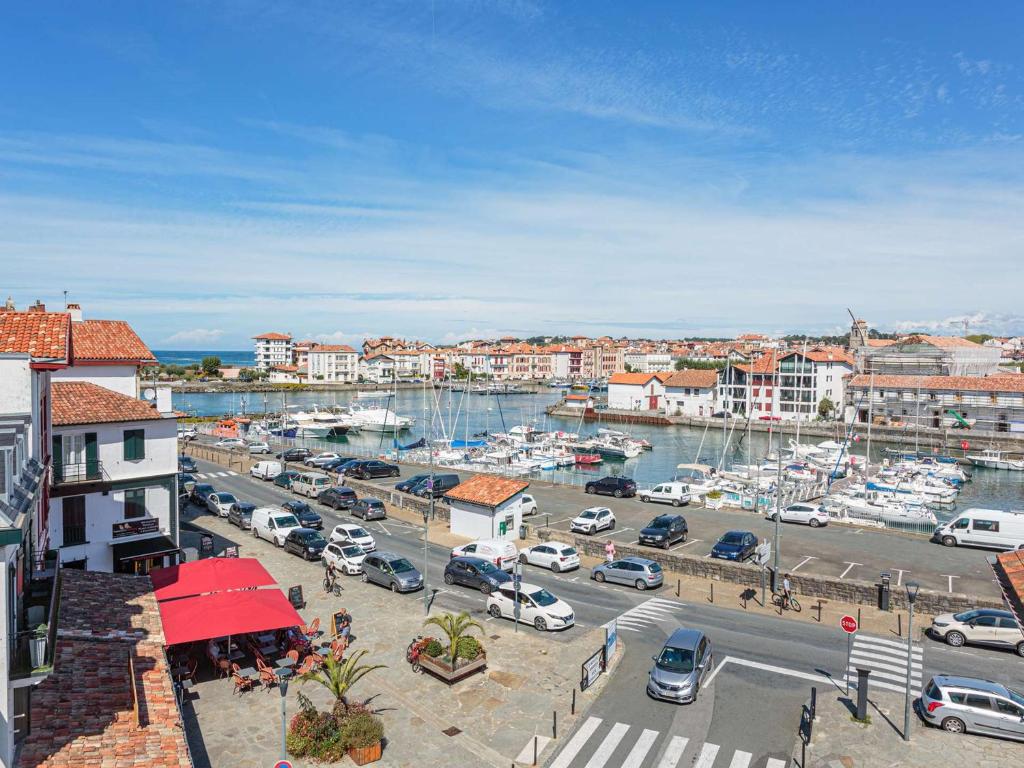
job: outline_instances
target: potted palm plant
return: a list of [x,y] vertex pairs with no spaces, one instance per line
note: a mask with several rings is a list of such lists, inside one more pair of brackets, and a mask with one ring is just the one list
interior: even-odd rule
[[464,611],[457,614],[448,612],[427,618],[423,626],[433,625],[441,629],[447,641],[446,654],[437,658],[423,653],[419,658],[420,669],[425,670],[439,677],[449,685],[486,667],[486,656],[482,644],[468,634],[473,630],[483,631],[482,625]]
[[335,700],[337,709],[339,705],[343,709],[347,707],[347,695],[349,691],[359,680],[372,671],[386,667],[380,664],[362,664],[361,660],[368,650],[361,649],[339,662],[335,660],[332,655],[327,655],[322,666],[318,669],[303,674],[299,679],[301,683],[316,682],[328,690]]

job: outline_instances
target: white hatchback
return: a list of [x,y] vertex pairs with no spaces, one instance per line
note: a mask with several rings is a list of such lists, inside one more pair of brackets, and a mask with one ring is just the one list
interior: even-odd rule
[[782,522],[788,522],[806,524],[815,528],[827,525],[829,521],[829,515],[821,506],[805,503],[793,503],[778,512],[769,513],[769,519],[773,520],[777,518]]
[[207,495],[207,507],[209,511],[221,517],[228,517],[232,505],[238,501],[233,494],[226,492],[214,492]]
[[520,550],[519,558],[521,563],[547,568],[556,573],[580,568],[580,559],[576,550],[570,545],[554,541],[550,541]]
[[601,530],[615,528],[616,520],[613,512],[608,507],[591,507],[584,510],[570,522],[569,532],[581,532],[587,534],[593,534]]
[[[571,606],[556,597],[540,586],[521,582],[518,595],[520,609],[518,622],[531,624],[539,631],[551,631],[565,629],[574,625],[574,615]],[[512,583],[505,583],[491,593],[487,600],[487,611],[493,618],[509,618],[515,620],[516,592]]]
[[534,515],[538,514],[538,506],[534,497],[529,494],[522,494],[521,499],[521,513],[523,517]]
[[350,575],[356,575],[362,572],[362,563],[367,553],[360,545],[352,543],[329,542],[322,553],[321,562],[325,567],[330,564],[340,571]]
[[349,541],[358,545],[366,552],[371,552],[377,549],[373,536],[362,527],[356,524],[343,523],[335,526],[330,535],[329,540],[336,543]]
[[239,438],[226,438],[215,443],[215,447],[235,449],[236,448],[244,448],[248,445],[245,441]]

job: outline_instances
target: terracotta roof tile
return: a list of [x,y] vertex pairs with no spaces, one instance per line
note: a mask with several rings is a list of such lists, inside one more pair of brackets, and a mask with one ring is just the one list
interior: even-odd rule
[[70,350],[70,315],[66,313],[30,312],[10,312],[0,311],[0,353],[25,353],[34,358],[67,361]]
[[355,353],[355,351],[352,347],[345,345],[320,345],[310,350],[312,353],[321,353],[325,352],[334,353],[338,352],[351,353]]
[[251,337],[255,339],[266,340],[281,340],[286,341],[292,339],[291,335],[274,332],[270,332]]
[[897,343],[896,340],[888,339],[867,339],[867,346],[877,348],[886,347]]
[[55,381],[51,384],[52,400],[52,423],[54,427],[75,425],[140,421],[160,419],[161,415],[153,406],[147,403],[89,382],[75,382]]
[[71,323],[71,328],[74,362],[87,361],[123,361],[154,362],[156,358],[146,345],[126,321],[116,320],[86,320]]
[[[923,389],[976,391],[985,392],[1004,392],[1017,393],[1024,392],[1024,375],[1001,375],[980,377],[958,376],[876,375],[874,377],[874,388]],[[870,387],[872,378],[869,374],[860,374],[851,378],[848,387]]]
[[905,343],[910,344],[921,343],[925,343],[944,348],[959,347],[979,347],[981,346],[967,339],[959,337],[941,336],[936,336],[921,334],[916,334],[900,340],[898,343]]
[[489,475],[477,475],[457,486],[446,494],[446,498],[455,501],[462,501],[488,507],[496,507],[529,487],[528,482]]
[[1023,626],[1024,624],[1024,552],[1018,551],[1012,551],[998,554],[992,567],[1008,604]]
[[637,385],[644,385],[652,379],[657,378],[660,382],[662,379],[657,373],[645,373],[619,372],[612,374],[607,383],[612,384]]
[[664,382],[665,387],[686,387],[711,388],[716,385],[718,377],[718,371],[713,369],[687,369],[672,373]]

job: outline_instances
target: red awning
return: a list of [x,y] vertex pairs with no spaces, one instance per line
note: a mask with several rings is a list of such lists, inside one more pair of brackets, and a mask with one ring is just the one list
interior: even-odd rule
[[210,593],[272,585],[277,583],[256,558],[208,558],[200,560],[153,570],[150,574],[158,601]]
[[172,645],[219,637],[299,626],[304,623],[283,592],[274,589],[234,592],[222,592],[179,599],[159,603],[166,644]]

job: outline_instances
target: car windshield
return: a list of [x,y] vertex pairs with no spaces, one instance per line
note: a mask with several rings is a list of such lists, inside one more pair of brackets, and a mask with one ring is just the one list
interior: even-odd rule
[[412,564],[407,560],[403,558],[395,560],[390,563],[395,573],[406,573],[415,570]]
[[659,668],[672,672],[681,673],[689,673],[693,671],[694,665],[694,657],[693,650],[669,647],[665,647],[658,658],[656,663]]
[[348,529],[347,531],[342,530],[350,536],[364,538],[370,536],[364,529],[357,527]]
[[228,493],[219,493],[218,498],[221,503],[236,503],[236,498],[232,494]]
[[354,558],[365,555],[364,549],[357,545],[350,546],[342,547],[342,554],[347,558]]
[[742,544],[744,534],[736,532],[731,532],[724,535],[721,539],[721,543],[731,545],[738,545]]
[[671,518],[660,516],[651,521],[649,528],[666,529],[670,527],[671,523]]
[[326,540],[318,532],[312,531],[308,531],[304,533],[303,537],[307,545],[311,546],[322,543],[322,544],[326,544]]
[[1017,704],[1024,707],[1024,695],[1012,689],[1007,689],[1010,698]]
[[544,607],[552,605],[557,602],[557,598],[544,589],[540,589],[537,591],[529,594],[529,597],[538,605]]
[[586,510],[581,513],[580,517],[583,519],[592,519],[596,517],[596,511],[592,510]]
[[291,509],[297,514],[302,514],[307,513],[311,511],[309,506],[302,502],[294,502],[290,504]]
[[978,617],[980,611],[973,610],[962,613],[956,614],[952,617],[957,621],[960,622],[967,622]]
[[239,513],[246,515],[251,515],[252,511],[255,509],[255,505],[250,503],[240,503],[237,508]]
[[298,527],[299,525],[295,517],[291,515],[283,515],[274,518],[275,525],[279,528],[286,527]]

